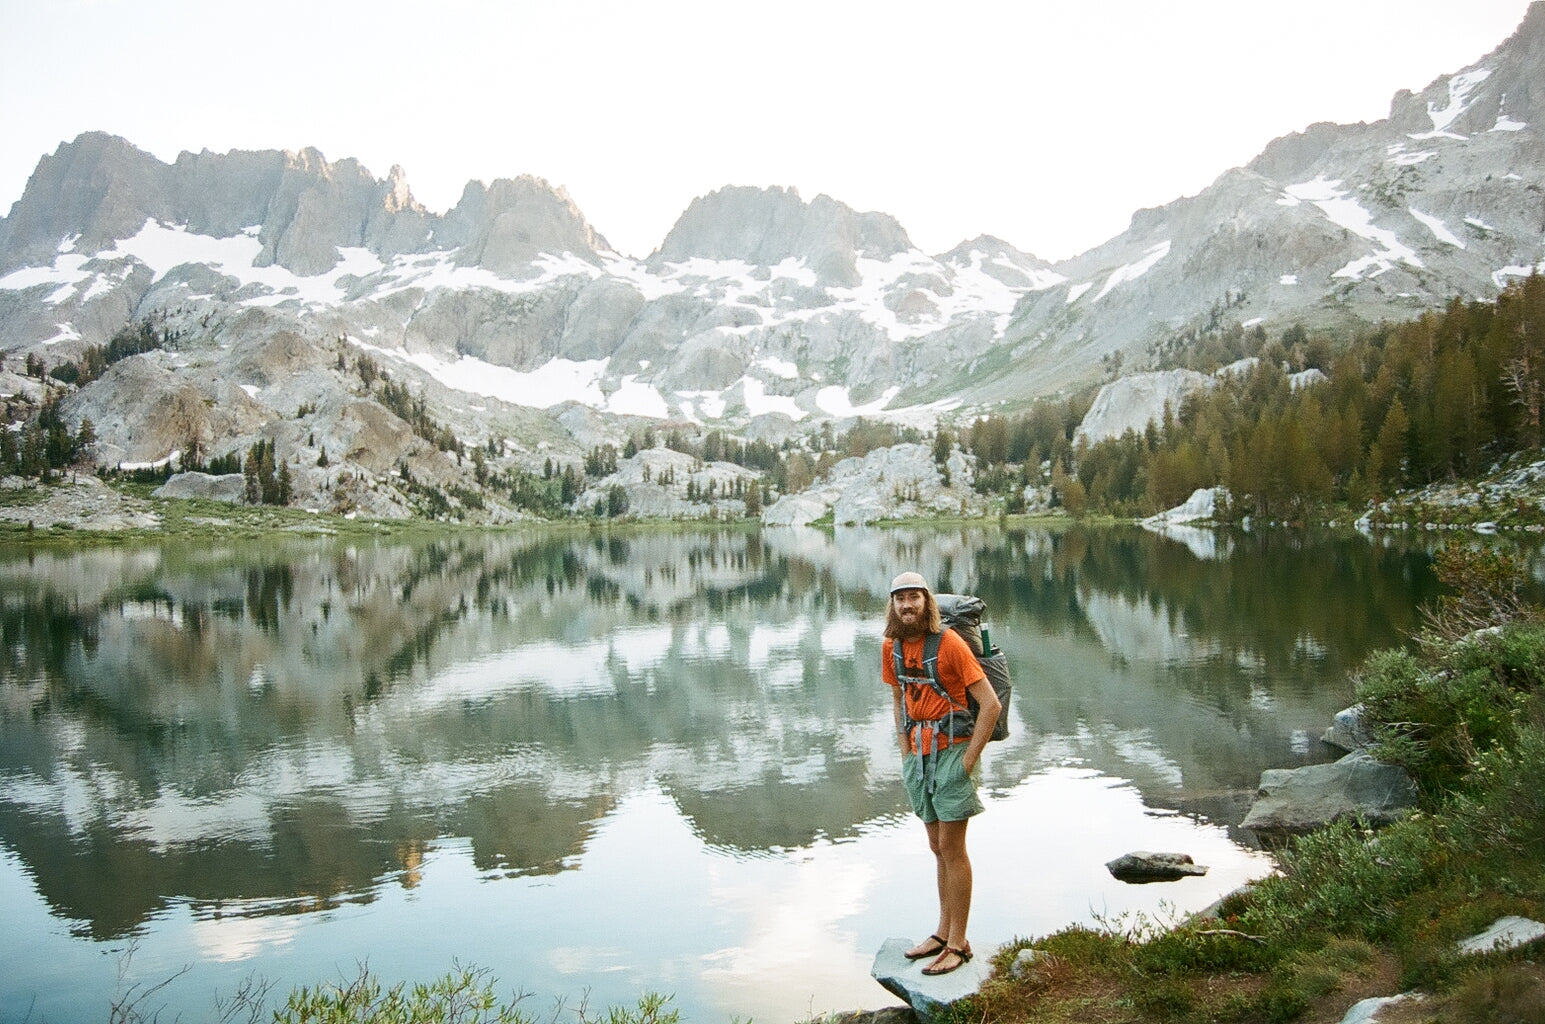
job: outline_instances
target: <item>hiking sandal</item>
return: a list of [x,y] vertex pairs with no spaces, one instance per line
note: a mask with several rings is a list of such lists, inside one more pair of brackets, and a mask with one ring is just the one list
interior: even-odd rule
[[920,952],[908,952],[903,955],[908,959],[916,960],[928,957],[936,957],[942,954],[948,947],[948,941],[934,933],[927,938],[925,942],[931,941],[936,944],[936,948],[930,948]]
[[[972,958],[972,953],[969,947],[959,948],[946,946],[932,965],[923,968],[921,973],[928,976],[936,976],[948,974],[968,963]],[[946,967],[939,967],[940,962],[947,956],[952,954],[958,959],[953,965]]]

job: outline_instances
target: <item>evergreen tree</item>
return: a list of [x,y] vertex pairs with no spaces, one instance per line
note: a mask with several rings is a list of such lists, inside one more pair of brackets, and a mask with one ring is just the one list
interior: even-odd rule
[[1392,403],[1380,429],[1375,444],[1380,451],[1383,464],[1375,474],[1370,456],[1369,480],[1377,489],[1386,486],[1399,489],[1402,482],[1402,464],[1404,460],[1406,435],[1409,429],[1409,421],[1402,402],[1397,396]]

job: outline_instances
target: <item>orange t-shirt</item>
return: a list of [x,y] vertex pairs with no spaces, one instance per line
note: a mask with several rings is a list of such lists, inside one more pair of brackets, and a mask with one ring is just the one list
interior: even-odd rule
[[[967,708],[967,687],[986,677],[968,643],[953,630],[946,628],[941,636],[937,665],[938,679],[953,701],[953,705],[928,686],[908,686],[904,695],[907,715],[917,724],[908,739],[909,751],[916,752],[920,743],[925,750],[935,750],[934,730],[927,723],[935,722],[952,711]],[[923,664],[925,638],[903,640],[902,654],[907,676],[926,676]],[[892,687],[901,685],[895,673],[892,639],[886,638],[882,645],[882,679]],[[943,746],[952,742],[942,734],[938,740]],[[970,736],[956,736],[953,742],[965,742]]]

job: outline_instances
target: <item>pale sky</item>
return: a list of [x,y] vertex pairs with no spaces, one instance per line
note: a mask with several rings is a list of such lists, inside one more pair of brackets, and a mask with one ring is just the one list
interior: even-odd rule
[[0,0],[0,210],[9,211],[40,158],[85,130],[108,131],[170,163],[182,151],[318,148],[329,161],[355,157],[378,179],[399,163],[416,198],[437,213],[453,207],[467,182],[530,174],[565,188],[592,226],[626,256],[647,257],[694,198],[729,185],[794,186],[807,201],[823,193],[859,210],[895,215],[917,247],[935,255],[979,234],[992,234],[1047,260],[1074,256],[1125,230],[1132,211],[1198,193],[1225,170],[1248,162],[1272,139],[1318,121],[1353,122],[1384,119],[1392,95],[1469,66],[1513,34],[1528,0],[1146,0],[883,2],[828,0],[621,2],[494,0],[272,0],[259,4],[196,0]]

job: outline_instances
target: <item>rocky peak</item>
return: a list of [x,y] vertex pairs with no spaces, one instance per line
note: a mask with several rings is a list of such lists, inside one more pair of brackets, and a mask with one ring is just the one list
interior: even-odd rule
[[962,242],[954,248],[938,257],[940,261],[958,266],[970,266],[973,254],[978,253],[990,257],[1004,257],[1018,263],[1031,264],[1046,267],[1051,265],[1034,256],[1021,251],[1008,242],[991,235],[983,234],[973,239]]
[[794,188],[728,187],[694,200],[675,224],[650,264],[677,263],[692,259],[739,260],[757,266],[774,266],[790,258],[804,261],[825,285],[852,286],[860,282],[856,261],[860,256],[881,259],[912,248],[904,230],[889,214],[861,213],[823,194],[807,205]]
[[120,138],[99,132],[84,133],[40,160],[23,193],[0,228],[0,271],[35,262],[49,262],[64,240],[73,238],[75,251],[95,252],[138,230],[148,216],[166,215],[169,207],[165,164]]
[[175,219],[185,223],[190,231],[215,237],[230,237],[251,226],[264,224],[272,198],[288,165],[287,155],[279,151],[234,151],[220,155],[206,149],[196,154],[185,151],[178,156],[173,166],[174,189],[179,199]]
[[1541,88],[1538,69],[1545,64],[1545,2],[1534,0],[1515,34],[1484,58],[1457,73],[1439,76],[1417,95],[1402,89],[1392,100],[1389,122],[1401,132],[1413,134],[1444,132],[1467,136],[1536,123],[1545,117],[1545,89]]
[[611,248],[604,238],[597,234],[563,188],[556,188],[537,176],[523,175],[513,179],[497,179],[487,188],[479,181],[469,182],[456,206],[446,214],[437,238],[458,248],[458,263],[481,266],[498,274],[513,275],[528,272],[533,259],[541,253],[555,254],[569,253],[593,259],[597,253]]
[[422,215],[428,211],[413,196],[407,182],[405,173],[401,165],[394,164],[390,170],[386,183],[387,189],[383,205],[386,212],[391,213],[409,212]]
[[264,248],[255,261],[258,266],[277,264],[304,276],[320,274],[332,269],[341,258],[338,248],[365,246],[364,228],[373,209],[379,207],[381,188],[362,165],[350,157],[330,165],[319,151],[309,147],[296,154],[285,153],[285,166],[268,206],[259,236]]

